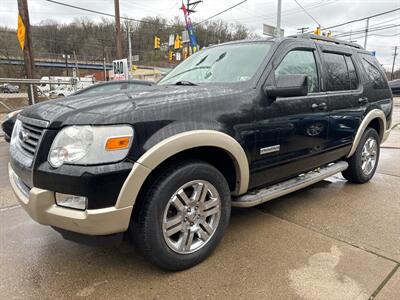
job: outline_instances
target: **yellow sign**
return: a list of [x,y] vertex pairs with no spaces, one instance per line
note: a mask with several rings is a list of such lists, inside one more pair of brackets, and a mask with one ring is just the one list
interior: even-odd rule
[[21,49],[24,50],[25,40],[25,33],[26,31],[25,26],[22,19],[20,15],[18,15],[18,25],[17,36],[20,46]]

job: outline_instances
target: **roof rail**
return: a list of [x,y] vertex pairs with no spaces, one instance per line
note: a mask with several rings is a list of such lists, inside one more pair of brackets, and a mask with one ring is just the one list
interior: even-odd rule
[[305,34],[293,35],[289,37],[299,38],[303,38],[307,39],[318,40],[326,42],[334,43],[340,45],[345,45],[351,47],[353,47],[359,49],[363,49],[361,46],[355,43],[345,41],[329,37],[314,34],[306,33]]

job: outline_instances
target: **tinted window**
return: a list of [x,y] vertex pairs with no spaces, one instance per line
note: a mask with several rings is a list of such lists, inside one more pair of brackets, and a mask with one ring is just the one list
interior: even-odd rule
[[323,54],[326,65],[327,73],[327,81],[326,85],[328,91],[333,91],[350,90],[350,81],[346,63],[344,55],[332,53],[325,53]]
[[383,72],[381,72],[379,64],[373,56],[363,54],[361,57],[362,63],[365,69],[367,77],[368,77],[369,81],[373,82],[375,84],[373,85],[375,89],[385,89],[387,86],[387,84],[383,74]]
[[318,73],[315,59],[314,55],[312,51],[300,50],[293,50],[286,55],[279,65],[275,71],[275,78],[284,75],[307,75],[308,79],[308,92],[316,92],[319,90],[318,79]]
[[349,75],[350,83],[350,89],[353,90],[357,89],[358,87],[358,80],[357,75],[354,64],[350,56],[345,56],[345,58],[347,65]]

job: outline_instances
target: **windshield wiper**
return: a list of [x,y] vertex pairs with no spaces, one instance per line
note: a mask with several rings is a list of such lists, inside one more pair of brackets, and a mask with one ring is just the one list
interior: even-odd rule
[[177,81],[174,85],[190,86],[196,86],[199,85],[190,81],[184,80],[179,80],[181,81]]

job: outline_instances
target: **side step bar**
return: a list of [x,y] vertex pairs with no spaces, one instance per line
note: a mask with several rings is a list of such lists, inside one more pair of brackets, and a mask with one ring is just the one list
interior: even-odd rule
[[263,189],[254,191],[251,192],[238,197],[232,201],[232,206],[237,207],[250,207],[258,205],[265,202],[285,195],[308,186],[318,182],[348,168],[348,163],[344,161],[339,161],[335,163],[332,163],[328,165],[298,176],[294,178],[284,181]]

